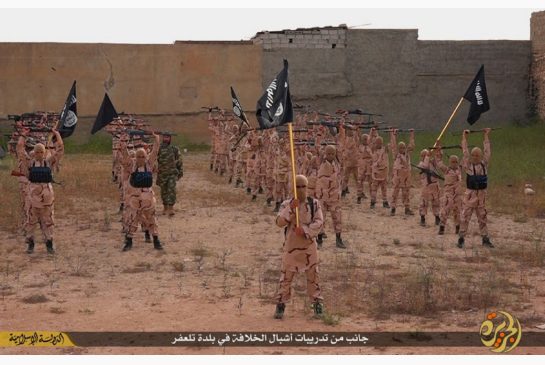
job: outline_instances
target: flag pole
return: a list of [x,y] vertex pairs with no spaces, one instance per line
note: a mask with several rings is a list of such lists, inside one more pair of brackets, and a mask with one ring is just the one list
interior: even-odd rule
[[[293,135],[292,124],[290,121],[288,124],[290,147],[291,160],[292,170],[292,179],[293,191],[294,199],[297,199],[296,177],[295,159],[294,146]],[[299,227],[299,212],[298,207],[295,208],[296,220],[296,227]]]
[[464,99],[464,97],[461,97],[461,98],[454,110],[449,118],[447,122],[443,128],[440,134],[436,140],[433,146],[433,148],[437,147],[437,145],[451,122],[454,116],[461,104]]

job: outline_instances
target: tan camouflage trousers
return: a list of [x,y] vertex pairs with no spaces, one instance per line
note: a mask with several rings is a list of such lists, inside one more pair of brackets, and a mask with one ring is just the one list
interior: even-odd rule
[[391,199],[390,204],[392,208],[397,208],[397,202],[399,193],[401,190],[401,197],[402,203],[405,208],[410,208],[410,175],[402,176],[394,175],[392,180],[393,186],[393,190]]
[[[319,265],[315,264],[305,271],[307,282],[307,293],[309,297],[312,301],[322,301],[321,289],[319,283],[319,279],[318,266]],[[297,273],[293,271],[281,270],[281,274],[279,283],[279,287],[276,295],[276,299],[278,303],[287,303],[291,297],[291,290],[292,282],[296,274]]]
[[377,194],[378,189],[380,188],[383,202],[387,201],[387,179],[381,180],[372,179],[371,188],[371,202],[376,202]]
[[467,189],[464,195],[462,206],[462,214],[459,236],[464,237],[467,231],[470,220],[474,212],[477,217],[480,233],[483,236],[488,235],[487,224],[487,211],[485,206],[486,200],[486,190],[473,190]]
[[326,212],[329,212],[331,216],[335,233],[342,233],[342,213],[341,206],[339,201],[323,201],[322,199],[321,203],[324,217],[324,223],[326,218]]
[[124,213],[124,231],[128,237],[132,237],[138,228],[140,222],[144,231],[149,231],[151,235],[158,235],[158,230],[155,208],[156,200],[152,192],[140,192],[142,193],[133,194],[127,197]]
[[27,197],[28,187],[28,183],[24,182],[19,182],[20,201],[21,215],[21,222],[23,222],[23,225],[27,218],[27,212],[28,210],[29,200]]
[[266,198],[269,199],[273,199],[274,197],[276,185],[275,183],[275,179],[271,176],[267,176],[266,179]]
[[355,182],[357,185],[358,179],[358,170],[357,166],[348,166],[344,168],[343,169],[342,190],[346,190],[348,187],[349,181],[351,176],[353,176]]
[[442,203],[440,213],[441,225],[446,225],[448,217],[452,214],[455,225],[460,225],[461,221],[462,201],[461,195],[459,193],[445,189],[444,194],[442,199]]
[[259,188],[264,188],[265,186],[265,175],[260,173],[254,173],[251,180],[250,186],[252,195],[258,195]]
[[358,167],[357,191],[358,196],[362,197],[363,195],[364,197],[364,184],[366,181],[369,185],[369,192],[371,189],[371,182],[372,184],[371,176],[370,161],[369,163],[363,164]]
[[216,171],[216,170],[221,174],[225,173],[227,169],[228,157],[228,155],[226,154],[217,154],[217,161],[214,167],[214,171]]
[[288,195],[288,182],[277,182],[275,183],[274,196],[274,200],[277,202],[281,202],[286,199],[287,199]]
[[237,180],[242,180],[242,176],[245,176],[246,178],[246,161],[244,160],[236,160],[234,168],[234,179],[235,183]]
[[439,216],[440,212],[440,193],[439,186],[437,182],[425,185],[423,185],[421,193],[421,200],[419,208],[419,214],[424,217],[427,213],[429,206],[431,206],[432,211],[435,216]]
[[34,239],[34,231],[36,224],[39,224],[42,233],[45,240],[49,240],[52,239],[54,222],[53,213],[53,205],[40,208],[29,206],[26,214],[27,218],[24,224],[24,231],[27,239],[28,238]]

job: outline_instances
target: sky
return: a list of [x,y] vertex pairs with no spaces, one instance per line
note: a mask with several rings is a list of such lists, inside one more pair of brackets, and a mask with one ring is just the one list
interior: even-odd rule
[[257,31],[346,24],[350,27],[374,29],[386,28],[403,29],[419,29],[419,40],[478,40],[493,39],[530,40],[530,18],[532,11],[545,10],[545,6],[541,9],[428,9],[401,9],[397,8],[381,9],[191,9],[1,9],[0,42],[66,42],[166,44],[179,40],[249,40]]

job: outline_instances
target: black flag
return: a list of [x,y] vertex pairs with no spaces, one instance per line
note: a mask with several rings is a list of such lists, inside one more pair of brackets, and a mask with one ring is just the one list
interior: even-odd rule
[[77,114],[76,82],[74,81],[66,101],[60,114],[60,120],[58,129],[61,136],[64,139],[72,135],[76,127],[78,119]]
[[236,116],[245,124],[249,127],[249,123],[245,114],[243,110],[236,94],[232,86],[230,89],[231,90],[231,94],[233,106],[233,111]]
[[261,129],[267,129],[279,126],[293,121],[293,110],[289,88],[288,79],[288,64],[287,60],[284,60],[284,68],[276,77],[267,88],[262,97],[258,100],[256,113],[257,119]]
[[107,93],[105,93],[103,100],[98,113],[94,124],[91,131],[91,134],[94,134],[118,117],[118,115]]
[[472,125],[479,119],[480,115],[490,109],[486,86],[485,80],[484,65],[481,65],[480,69],[464,95],[464,99],[465,99],[471,103],[469,113],[467,118],[467,122]]

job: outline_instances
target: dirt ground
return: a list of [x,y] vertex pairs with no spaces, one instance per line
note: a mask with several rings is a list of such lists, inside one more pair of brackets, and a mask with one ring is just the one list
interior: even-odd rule
[[[472,222],[465,250],[455,248],[456,238],[450,223],[445,236],[438,236],[436,226],[419,227],[418,217],[390,216],[386,208],[369,209],[367,199],[361,206],[355,203],[355,187],[344,201],[343,214],[347,250],[335,249],[330,217],[326,218],[326,232],[329,236],[320,252],[322,288],[328,315],[322,320],[313,318],[305,292],[305,278],[299,275],[283,321],[273,319],[275,293],[278,279],[283,232],[274,225],[274,215],[262,197],[253,203],[243,189],[229,186],[224,179],[207,170],[207,154],[185,156],[185,175],[178,187],[179,201],[175,218],[158,215],[160,235],[166,250],[158,252],[139,235],[135,239],[133,251],[121,253],[123,241],[116,201],[112,198],[106,206],[94,196],[100,192],[82,192],[81,197],[72,197],[73,204],[68,210],[57,204],[55,242],[57,255],[49,257],[41,240],[32,256],[26,255],[23,236],[3,230],[0,251],[0,331],[42,330],[65,331],[358,331],[477,331],[487,312],[498,309],[509,311],[521,321],[523,330],[539,331],[534,326],[545,323],[544,220],[535,219],[519,222],[506,215],[489,214],[491,237],[497,248],[490,250],[481,247],[476,221]],[[489,354],[486,347],[458,348],[378,348],[369,346],[349,348],[268,347],[262,348],[133,348],[129,347],[83,348],[0,348],[0,354]],[[99,171],[94,175],[97,180],[109,179],[109,157],[98,157]],[[545,354],[545,348],[518,347],[513,354]],[[412,206],[417,207],[417,189],[413,189]]]

